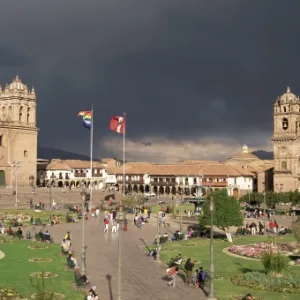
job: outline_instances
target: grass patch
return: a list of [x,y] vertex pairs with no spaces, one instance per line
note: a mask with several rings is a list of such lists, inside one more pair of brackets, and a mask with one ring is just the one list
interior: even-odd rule
[[[265,300],[280,300],[284,299],[291,300],[298,300],[300,296],[299,294],[285,294],[276,292],[264,291],[248,288],[238,286],[232,283],[232,278],[254,271],[259,272],[263,272],[263,266],[261,261],[250,260],[246,260],[242,258],[233,257],[221,251],[225,248],[229,246],[228,242],[220,240],[214,240],[215,260],[215,273],[224,278],[221,280],[216,280],[215,285],[217,297],[221,300],[231,299],[232,295],[244,295],[248,293]],[[208,272],[210,267],[210,243],[209,239],[192,239],[192,240],[169,243],[162,245],[162,250],[160,254],[161,259],[167,264],[171,258],[176,257],[180,253],[183,255],[184,259],[191,258],[194,260],[201,261],[201,265],[197,265],[197,267],[203,266]],[[269,242],[272,240],[267,237],[261,236],[253,237],[249,236],[234,240],[234,245],[242,245],[263,242]],[[289,237],[281,237],[276,240],[277,243],[286,243],[294,241],[293,237],[287,236]],[[300,277],[300,268],[291,267],[287,270]],[[188,244],[194,245],[189,248]]]
[[[163,206],[166,210],[167,206],[174,207],[174,213],[176,216],[178,210],[180,215],[180,202],[178,203],[177,204],[175,199],[174,202],[170,203],[171,202],[163,204],[160,205],[160,210]],[[187,211],[189,210],[194,211],[195,205],[191,203],[183,203],[182,206],[182,212],[183,214],[185,210]],[[158,205],[151,205],[151,209],[152,213],[157,213],[158,209]],[[146,203],[145,206],[147,205]]]
[[[47,248],[42,250],[36,249],[29,249],[34,243],[29,241],[16,239],[14,244],[10,244],[4,243],[0,244],[0,250],[6,254],[4,258],[0,260],[0,269],[1,287],[11,288],[17,291],[25,298],[30,299],[32,294],[36,293],[36,292],[30,283],[30,275],[34,273],[42,272],[50,272],[57,275],[57,277],[45,279],[48,292],[54,292],[64,294],[66,299],[81,300],[84,298],[84,294],[81,290],[73,290],[72,285],[75,281],[73,272],[65,271],[66,261],[66,257],[60,255],[60,246],[53,244],[47,244]],[[52,261],[45,264],[44,262],[37,262],[33,263],[28,260],[37,257],[40,259],[44,258],[45,260],[52,259]]]

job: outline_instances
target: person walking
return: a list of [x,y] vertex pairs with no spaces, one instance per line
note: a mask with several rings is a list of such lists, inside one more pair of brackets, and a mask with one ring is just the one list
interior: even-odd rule
[[112,221],[112,233],[116,233],[117,231],[117,222],[114,218]]
[[106,218],[104,220],[104,232],[107,233],[109,228],[109,220],[110,219]]
[[184,267],[186,271],[187,277],[187,285],[191,285],[193,282],[192,278],[193,276],[193,272],[194,264],[191,260],[191,258],[188,258],[186,262]]
[[168,285],[171,286],[175,287],[176,283],[176,277],[179,271],[179,267],[177,266],[167,269],[167,275],[171,277],[172,278],[171,281],[168,282]]

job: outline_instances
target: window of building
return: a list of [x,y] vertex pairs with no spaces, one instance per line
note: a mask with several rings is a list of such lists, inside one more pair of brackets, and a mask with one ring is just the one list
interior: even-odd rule
[[27,121],[26,119],[27,123],[28,123],[30,119],[30,108],[27,108]]
[[0,135],[0,146],[3,146],[3,135]]
[[12,116],[12,106],[9,106],[8,109],[8,117],[11,118]]
[[281,167],[282,170],[286,170],[287,168],[287,164],[284,160],[283,162],[282,160]]
[[288,119],[287,118],[283,118],[282,123],[282,128],[283,130],[287,130],[288,128]]
[[22,122],[22,117],[23,107],[21,106],[19,110],[19,122]]
[[283,112],[286,112],[287,111],[285,106],[284,108],[283,106]]
[[23,155],[25,157],[29,156],[28,155],[28,154],[27,150],[24,150]]

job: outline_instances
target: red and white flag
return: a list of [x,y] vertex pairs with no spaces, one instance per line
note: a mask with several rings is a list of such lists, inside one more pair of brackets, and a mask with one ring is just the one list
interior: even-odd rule
[[111,130],[121,134],[124,134],[125,130],[125,118],[122,116],[113,116],[110,122],[110,128]]

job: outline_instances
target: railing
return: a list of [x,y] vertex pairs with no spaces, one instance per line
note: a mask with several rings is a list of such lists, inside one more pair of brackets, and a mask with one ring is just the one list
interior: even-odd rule
[[228,185],[229,184],[225,181],[223,182],[202,182],[202,186],[209,187],[209,186],[214,187],[227,187]]
[[87,177],[86,174],[87,173],[76,173],[75,172],[74,177]]

